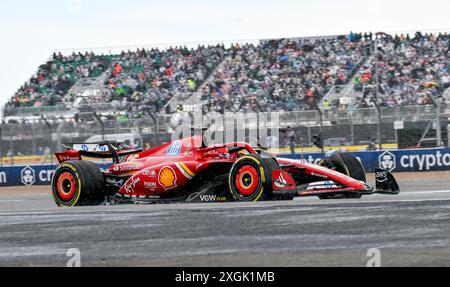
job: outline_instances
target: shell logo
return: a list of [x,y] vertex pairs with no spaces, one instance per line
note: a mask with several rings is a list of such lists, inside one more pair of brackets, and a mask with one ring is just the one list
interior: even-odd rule
[[176,183],[177,179],[175,171],[170,167],[165,167],[160,171],[159,175],[158,180],[161,186],[165,188],[166,190],[175,188],[176,187],[177,187]]

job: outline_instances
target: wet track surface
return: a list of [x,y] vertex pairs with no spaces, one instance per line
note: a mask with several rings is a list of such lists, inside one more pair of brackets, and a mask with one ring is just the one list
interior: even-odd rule
[[244,203],[107,206],[89,208],[61,209],[55,207],[49,195],[45,193],[28,193],[24,195],[0,195],[0,266],[65,266],[68,259],[66,253],[68,249],[77,248],[81,253],[82,266],[303,266],[366,266],[368,248],[380,248],[383,266],[450,266],[450,181],[431,182],[425,181],[420,183],[401,182],[404,192],[398,196],[372,196],[359,200],[339,200],[323,201],[313,198],[304,198],[290,202]]

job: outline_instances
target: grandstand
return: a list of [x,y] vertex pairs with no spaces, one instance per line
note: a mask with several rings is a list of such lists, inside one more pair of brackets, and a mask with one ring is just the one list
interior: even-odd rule
[[[46,149],[55,150],[59,143],[69,140],[82,140],[99,133],[147,133],[147,141],[157,144],[166,140],[171,129],[170,120],[172,115],[181,112],[192,112],[197,105],[205,112],[282,112],[281,127],[294,126],[304,137],[303,141],[310,145],[314,134],[339,133],[354,145],[366,144],[371,140],[408,147],[422,146],[426,141],[441,145],[446,141],[447,106],[450,101],[450,60],[449,56],[450,38],[448,33],[419,33],[409,34],[364,33],[334,36],[266,40],[250,43],[218,44],[200,45],[195,48],[183,46],[160,48],[143,48],[107,54],[96,54],[92,52],[76,52],[66,55],[58,51],[17,91],[3,109],[2,142],[1,155],[34,155]],[[394,127],[394,121],[410,122],[415,134],[406,144],[399,144],[399,133]],[[36,136],[26,138],[26,131],[32,126]],[[99,118],[82,118],[88,113],[99,113]],[[25,143],[20,147],[13,144],[20,139]],[[383,134],[375,130],[383,125]],[[436,117],[440,120],[436,129]]]
[[[429,96],[442,96],[450,85],[448,47],[449,39],[448,33],[435,35],[418,33],[413,38],[408,35],[368,34],[354,34],[343,36],[270,40],[261,41],[257,44],[236,44],[226,47],[222,44],[195,48],[179,47],[164,49],[139,49],[112,55],[96,55],[91,52],[72,54],[64,57],[61,53],[55,53],[50,60],[39,67],[37,73],[23,85],[4,107],[4,117],[25,114],[39,114],[75,108],[85,105],[109,104],[111,109],[124,110],[137,103],[141,109],[149,108],[158,113],[172,113],[179,107],[172,103],[182,103],[187,106],[197,103],[205,104],[208,110],[219,111],[286,111],[315,110],[325,97],[325,109],[330,105],[338,108],[361,108],[374,106],[376,79],[380,81],[378,102],[383,106],[404,105],[430,105]],[[336,91],[351,97],[343,107],[341,97],[336,97]],[[170,101],[173,107],[167,107]]]

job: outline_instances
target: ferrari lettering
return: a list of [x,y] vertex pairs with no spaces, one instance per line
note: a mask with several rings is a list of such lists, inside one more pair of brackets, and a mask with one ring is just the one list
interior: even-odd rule
[[78,157],[64,156],[62,158],[61,156],[61,161],[75,161],[80,159]]

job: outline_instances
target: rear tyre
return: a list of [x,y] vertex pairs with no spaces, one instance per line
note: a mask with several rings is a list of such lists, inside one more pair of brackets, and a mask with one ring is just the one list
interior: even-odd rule
[[55,172],[52,181],[52,193],[56,204],[61,207],[90,206],[100,205],[105,200],[104,191],[105,186],[103,174],[97,165],[88,161],[68,161],[60,165]]
[[272,177],[273,170],[278,165],[274,159],[263,159],[257,155],[247,155],[242,157],[234,163],[229,176],[229,186],[231,194],[235,200],[245,202],[270,200],[273,198]]

